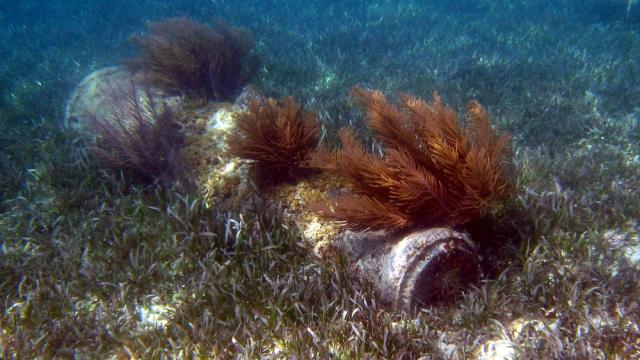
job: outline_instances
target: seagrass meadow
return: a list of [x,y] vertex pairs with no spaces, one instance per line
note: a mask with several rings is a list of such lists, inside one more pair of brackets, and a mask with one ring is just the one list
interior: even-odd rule
[[[221,358],[278,359],[640,359],[640,4],[630,0],[299,1],[99,1],[40,2],[7,0],[0,3],[0,343],[1,359],[216,359]],[[65,125],[65,107],[72,92],[86,75],[108,66],[139,67],[151,64],[144,78],[171,86],[172,95],[188,100],[186,108],[223,107],[219,101],[233,101],[248,86],[269,99],[275,119],[279,110],[309,121],[297,134],[309,144],[287,170],[287,179],[299,168],[307,172],[304,156],[317,143],[336,150],[344,126],[371,156],[385,156],[385,143],[367,125],[367,113],[349,93],[379,90],[395,105],[408,95],[432,100],[434,92],[468,126],[467,104],[481,104],[496,133],[510,133],[509,196],[481,219],[467,219],[457,227],[477,243],[481,274],[455,301],[431,304],[402,313],[383,305],[374,286],[354,271],[346,255],[318,256],[313,237],[302,229],[283,200],[251,182],[240,205],[230,200],[212,202],[196,169],[194,154],[181,150],[194,144],[187,131],[198,127],[195,110],[173,112],[165,103],[153,108],[165,128],[151,122],[138,97],[120,114],[121,132],[104,133],[99,146],[124,138],[115,152],[98,152],[80,130]],[[195,29],[210,47],[175,47],[183,28]],[[158,46],[198,66],[154,61],[150,47]],[[238,165],[264,173],[281,168],[287,147],[268,168],[253,164]],[[253,152],[236,133],[235,154]],[[145,132],[128,133],[127,113]],[[186,68],[201,72],[197,77],[177,76]],[[257,133],[279,130],[257,129],[245,120],[243,127]],[[163,132],[171,134],[170,141],[155,141]],[[181,89],[187,78],[194,89]],[[149,153],[163,154],[157,163]],[[199,146],[201,152],[218,147]]]

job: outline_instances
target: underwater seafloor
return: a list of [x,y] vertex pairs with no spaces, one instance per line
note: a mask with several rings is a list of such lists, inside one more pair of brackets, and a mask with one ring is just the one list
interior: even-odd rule
[[[0,350],[3,359],[60,358],[417,358],[434,359],[571,358],[640,359],[640,191],[640,5],[631,0],[544,1],[540,0],[368,1],[108,1],[6,1],[0,4],[0,287],[2,303]],[[338,127],[350,125],[367,135],[362,114],[351,107],[348,93],[353,86],[380,89],[390,96],[405,93],[429,99],[436,90],[453,109],[462,112],[471,99],[485,106],[497,128],[511,132],[516,189],[498,220],[508,231],[498,234],[503,254],[493,268],[457,301],[399,314],[380,304],[372,287],[354,275],[345,257],[317,258],[309,248],[308,240],[277,202],[256,197],[240,210],[208,205],[198,182],[139,184],[122,173],[102,169],[76,133],[63,127],[65,103],[76,85],[93,70],[120,64],[136,54],[129,36],[143,32],[147,20],[159,20],[182,15],[206,23],[217,17],[253,32],[259,67],[249,82],[268,97],[292,96],[319,115],[327,142],[334,142]]]

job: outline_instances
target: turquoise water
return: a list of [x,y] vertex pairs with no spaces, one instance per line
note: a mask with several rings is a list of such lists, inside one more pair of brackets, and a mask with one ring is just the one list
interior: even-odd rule
[[[574,137],[564,126],[540,134],[535,124],[558,123],[558,118],[571,118],[571,123],[581,129],[590,124],[582,110],[566,104],[588,92],[600,100],[599,107],[605,116],[618,116],[632,111],[638,98],[637,71],[637,36],[640,14],[638,7],[623,1],[546,1],[489,1],[371,2],[367,1],[329,2],[314,1],[262,2],[189,1],[173,2],[71,2],[4,1],[0,13],[2,25],[0,82],[2,97],[3,121],[25,126],[39,116],[49,122],[60,121],[60,110],[67,96],[82,77],[97,68],[117,64],[136,53],[128,38],[145,30],[145,21],[185,15],[204,23],[218,17],[234,25],[247,27],[253,32],[262,61],[261,72],[253,79],[267,92],[278,96],[295,94],[318,102],[341,115],[341,107],[347,89],[356,84],[393,92],[406,92],[426,97],[436,89],[458,107],[472,97],[513,120],[515,133],[530,131],[522,136],[529,145],[567,140]],[[554,104],[533,104],[528,96],[539,98],[561,97]]]

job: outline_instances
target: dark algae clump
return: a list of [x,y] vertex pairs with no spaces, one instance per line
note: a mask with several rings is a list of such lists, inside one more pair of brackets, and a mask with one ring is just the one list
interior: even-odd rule
[[[4,0],[0,8],[0,359],[117,358],[235,358],[622,359],[640,359],[640,209],[640,72],[640,2],[628,0],[400,1],[173,1],[66,1]],[[438,280],[413,289],[423,300],[438,295],[438,303],[423,303],[414,311],[398,311],[384,304],[385,294],[355,269],[350,258],[334,241],[349,231],[392,232],[399,237],[433,226],[453,235],[474,256],[449,259],[446,240],[439,242],[437,266],[424,268]],[[108,68],[127,81],[89,83],[72,119],[66,111],[81,80]],[[472,268],[473,281],[461,283],[457,274]],[[380,250],[395,245],[382,238]]]
[[165,88],[194,94],[204,98],[227,100],[239,92],[240,88],[248,79],[249,70],[247,66],[249,52],[253,45],[252,35],[247,29],[231,27],[221,20],[216,21],[215,29],[186,18],[173,18],[167,20],[147,23],[148,34],[133,37],[132,41],[139,50],[140,56],[127,62],[131,70],[146,72],[151,82]]

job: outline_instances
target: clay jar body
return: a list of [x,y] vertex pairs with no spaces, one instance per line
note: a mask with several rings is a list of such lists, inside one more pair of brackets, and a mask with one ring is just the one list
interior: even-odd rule
[[348,231],[341,235],[339,240],[345,252],[353,262],[353,266],[360,275],[373,282],[380,294],[382,301],[400,311],[408,311],[438,302],[449,301],[460,295],[469,284],[478,281],[480,272],[478,256],[474,246],[467,234],[446,228],[434,228],[415,231],[405,235],[395,236],[382,232],[361,232],[357,233]]

